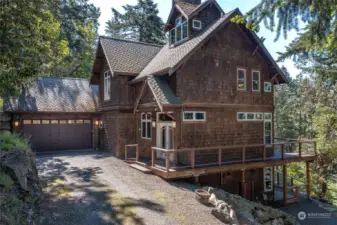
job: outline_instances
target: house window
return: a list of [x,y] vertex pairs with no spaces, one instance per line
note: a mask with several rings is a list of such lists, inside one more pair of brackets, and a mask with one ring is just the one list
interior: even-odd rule
[[237,119],[240,121],[263,121],[263,113],[247,112],[238,112],[237,115]]
[[180,17],[176,20],[176,24],[175,28],[171,29],[169,35],[170,44],[176,44],[181,42],[188,38],[188,21],[183,22],[182,18]]
[[260,71],[253,71],[252,74],[252,90],[256,92],[259,92],[260,90]]
[[23,124],[32,124],[32,121],[30,120],[23,120]]
[[273,180],[272,167],[265,167],[264,170],[263,174],[264,180],[264,190],[265,192],[272,191],[273,189]]
[[264,85],[264,91],[267,92],[271,92],[272,87],[271,86],[271,82],[265,82]]
[[33,120],[33,124],[41,124],[41,121],[39,120]]
[[246,90],[246,70],[244,69],[237,69],[237,89],[240,90]]
[[104,100],[106,101],[110,100],[111,88],[111,75],[110,71],[106,71],[104,74]]
[[185,111],[184,113],[183,111],[183,120],[186,121],[206,121],[206,112],[189,111]]
[[152,127],[151,113],[142,113],[141,116],[141,137],[144,139],[151,139]]
[[202,29],[202,24],[200,20],[194,20],[193,19],[192,24],[193,29],[198,29],[198,30]]
[[42,124],[50,124],[50,121],[48,120],[42,120]]

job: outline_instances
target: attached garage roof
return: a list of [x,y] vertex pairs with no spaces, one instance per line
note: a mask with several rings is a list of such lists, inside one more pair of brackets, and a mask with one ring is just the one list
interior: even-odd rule
[[10,97],[4,98],[4,111],[13,112],[96,112],[99,107],[98,90],[98,85],[89,85],[89,80],[85,79],[75,78],[42,77],[29,88],[24,89],[18,97]]

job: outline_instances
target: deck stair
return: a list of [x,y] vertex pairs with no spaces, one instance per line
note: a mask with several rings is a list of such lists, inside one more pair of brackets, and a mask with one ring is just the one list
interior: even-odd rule
[[128,165],[132,168],[133,168],[142,172],[146,174],[148,174],[152,173],[151,170],[150,170],[144,166],[142,166],[138,164],[132,164]]

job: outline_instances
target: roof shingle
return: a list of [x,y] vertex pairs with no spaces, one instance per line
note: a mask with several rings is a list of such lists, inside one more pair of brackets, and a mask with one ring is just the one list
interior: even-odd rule
[[182,102],[174,93],[167,83],[167,81],[163,80],[162,79],[160,76],[149,76],[147,80],[150,87],[153,93],[160,104],[181,104]]
[[70,78],[42,77],[34,83],[30,88],[24,89],[18,97],[4,97],[4,111],[15,112],[95,112],[99,109],[98,90],[98,85],[90,85],[88,79]]
[[100,42],[102,46],[105,55],[108,61],[109,66],[112,72],[119,72],[137,74],[141,72],[141,71],[151,60],[160,50],[163,46],[158,45],[143,43],[111,38],[104,37],[100,37]]

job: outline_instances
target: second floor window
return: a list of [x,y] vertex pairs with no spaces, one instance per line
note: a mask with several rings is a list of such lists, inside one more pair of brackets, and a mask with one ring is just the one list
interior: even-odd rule
[[259,92],[260,90],[260,71],[252,71],[252,90],[256,92]]
[[169,35],[170,36],[169,38],[170,44],[174,44],[179,43],[183,41],[188,38],[188,21],[183,21],[181,17],[176,20],[176,24],[175,28],[171,29]]
[[192,22],[192,26],[195,30],[196,29],[200,30],[202,27],[201,21],[199,20],[193,20]]
[[240,90],[246,90],[246,70],[244,69],[237,69],[237,89]]
[[111,90],[111,75],[110,71],[106,71],[104,74],[104,100],[106,101],[110,100]]
[[151,139],[152,128],[151,113],[142,113],[141,116],[141,137],[144,139]]

